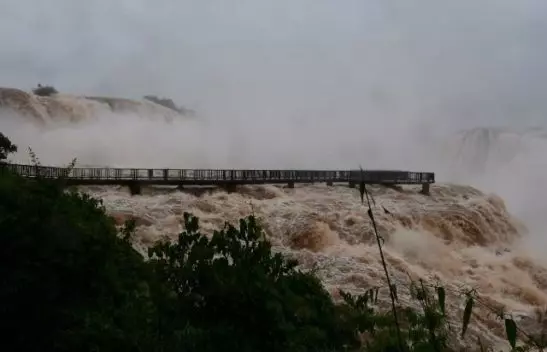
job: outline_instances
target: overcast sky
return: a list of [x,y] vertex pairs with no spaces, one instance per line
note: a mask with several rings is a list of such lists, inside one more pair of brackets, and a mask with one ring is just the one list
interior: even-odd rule
[[38,83],[55,85],[61,91],[88,94],[108,94],[127,97],[155,94],[168,96],[209,116],[243,117],[260,116],[265,119],[331,119],[335,116],[364,116],[397,121],[419,117],[421,121],[442,120],[444,124],[461,126],[526,121],[532,123],[544,122],[547,108],[547,1],[543,0],[341,0],[233,0],[229,1],[139,0],[3,0],[0,13],[0,85],[29,89]]

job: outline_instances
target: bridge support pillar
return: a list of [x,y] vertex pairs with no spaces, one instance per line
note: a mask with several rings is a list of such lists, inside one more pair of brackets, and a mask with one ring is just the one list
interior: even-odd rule
[[225,184],[223,187],[227,193],[232,193],[236,191],[236,184]]
[[327,181],[326,184],[328,186],[333,186],[333,182],[331,181]]
[[184,189],[184,185],[181,183],[177,185],[176,189],[180,191],[182,191]]
[[130,182],[128,185],[131,195],[140,195],[141,193],[141,187],[140,183],[136,182]]
[[425,195],[429,195],[430,193],[430,184],[428,183],[424,183],[423,185],[422,183],[422,188],[421,193]]
[[355,188],[355,182],[350,181],[349,184],[349,188]]
[[292,189],[293,187],[294,189],[294,182],[289,182],[287,185],[287,187]]

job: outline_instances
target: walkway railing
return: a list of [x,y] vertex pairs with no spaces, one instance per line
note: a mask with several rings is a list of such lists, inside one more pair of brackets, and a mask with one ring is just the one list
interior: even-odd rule
[[148,169],[126,168],[74,168],[70,169],[59,167],[23,165],[19,164],[4,164],[3,167],[7,168],[22,176],[32,178],[38,175],[45,178],[56,178],[63,177],[76,183],[80,180],[84,183],[89,184],[95,181],[103,184],[109,181],[139,181],[163,183],[181,182],[190,183],[194,182],[216,184],[228,182],[233,183],[283,183],[287,182],[298,183],[327,182],[348,182],[353,183],[364,182],[370,184],[429,184],[435,182],[434,172],[421,172],[382,170],[364,170],[362,174],[360,170],[242,170],[220,169]]

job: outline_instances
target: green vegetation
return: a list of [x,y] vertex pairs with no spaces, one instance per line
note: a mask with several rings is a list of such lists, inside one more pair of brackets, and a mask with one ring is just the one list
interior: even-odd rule
[[7,158],[9,154],[17,152],[17,146],[14,145],[4,134],[0,132],[0,163],[5,161]]
[[58,91],[52,86],[48,86],[50,85],[42,86],[41,84],[37,84],[39,85],[31,91],[36,95],[41,96],[50,96],[58,93]]
[[178,112],[183,115],[187,116],[191,116],[196,115],[194,111],[183,106],[178,106],[174,103],[172,99],[166,98],[160,98],[154,95],[147,95],[143,97],[143,98],[150,101],[154,103],[168,108]]
[[[428,286],[421,282],[412,284],[411,291],[419,309],[399,306],[395,285],[388,287],[396,309],[386,312],[378,308],[379,288],[372,288],[359,297],[341,291],[342,302],[334,302],[314,273],[298,271],[296,262],[274,252],[264,236],[259,220],[252,215],[240,220],[237,227],[228,224],[208,238],[200,232],[199,220],[190,214],[184,213],[185,229],[175,242],[158,241],[149,251],[146,259],[131,247],[136,222],[130,219],[121,230],[116,228],[113,219],[107,216],[101,202],[85,194],[63,190],[62,180],[23,179],[0,165],[0,327],[3,334],[2,342],[9,350],[32,351],[264,351],[452,351],[448,346],[451,336],[464,335],[470,320],[475,297],[473,291],[468,293],[463,326],[456,327],[448,325],[445,288]],[[1,134],[0,152],[3,158],[16,148]],[[515,345],[517,330],[513,320],[506,319],[508,340]]]

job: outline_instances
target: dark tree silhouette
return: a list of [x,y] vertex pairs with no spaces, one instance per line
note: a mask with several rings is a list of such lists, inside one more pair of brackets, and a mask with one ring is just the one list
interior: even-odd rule
[[0,162],[4,162],[9,154],[17,152],[17,146],[13,144],[12,143],[4,134],[0,132]]
[[38,84],[38,86],[32,90],[35,95],[42,96],[50,96],[58,93],[58,91],[53,86],[45,85]]

